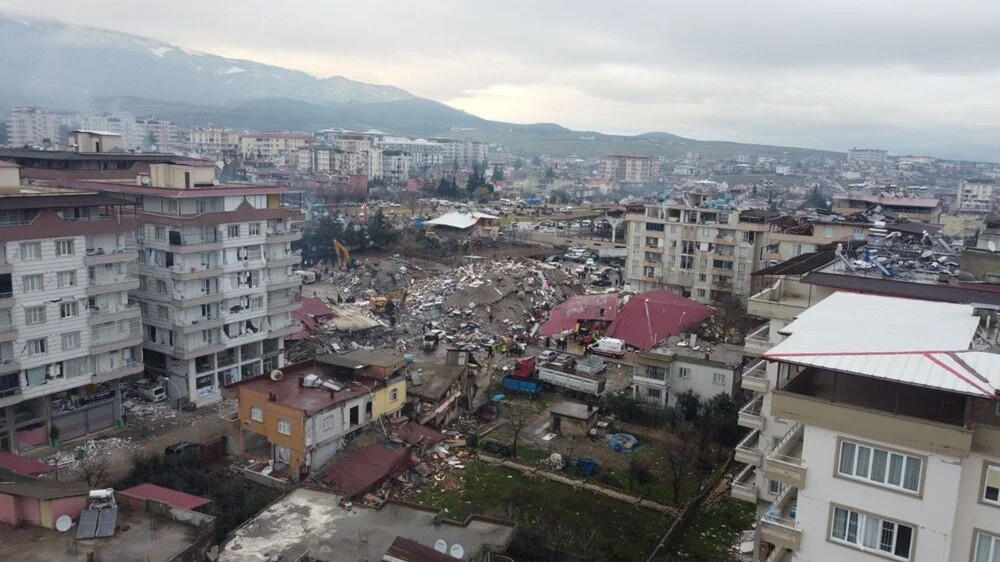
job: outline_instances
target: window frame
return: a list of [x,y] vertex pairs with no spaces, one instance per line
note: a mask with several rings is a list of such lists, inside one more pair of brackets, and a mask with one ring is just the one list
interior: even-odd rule
[[690,367],[686,367],[678,366],[678,378],[689,380],[691,379],[691,371]]
[[[63,288],[74,287],[78,285],[77,278],[77,270],[64,270],[57,272],[57,288]],[[69,283],[63,283],[64,276],[69,277]]]
[[[829,510],[826,538],[827,542],[869,554],[893,560],[909,562],[915,559],[914,553],[919,527],[911,523],[831,502]],[[880,545],[884,531],[884,525],[888,523],[894,525],[892,550],[887,552],[877,546],[873,548],[862,545],[864,531],[862,518],[873,518],[879,521],[878,534],[876,540]],[[910,529],[910,536],[908,554],[905,558],[895,554],[897,540],[899,535],[898,531],[901,525]],[[837,508],[843,510],[847,513],[845,523],[845,538],[841,539],[834,536],[835,516]],[[851,524],[851,514],[857,515],[855,530],[855,538],[857,542],[852,542],[847,539],[848,530]]]
[[[25,348],[27,352],[28,356],[32,356],[44,354],[48,352],[47,337],[42,337],[40,338],[36,338],[28,339],[25,343]],[[33,343],[39,342],[40,346],[40,351],[33,351],[31,348]]]
[[[42,243],[38,241],[33,242],[25,242],[19,243],[18,252],[19,256],[22,261],[28,261],[41,260],[43,257]],[[30,248],[38,251],[36,252],[28,252],[29,247]],[[30,254],[36,254],[34,255],[28,255]]]
[[[723,386],[726,384],[726,374],[722,373],[715,372],[713,375],[713,384]],[[718,381],[721,377],[721,382]]]
[[[23,293],[30,293],[43,292],[45,289],[44,274],[29,274],[27,275],[22,275],[21,281],[22,289]],[[39,280],[38,287],[28,291],[27,285],[28,287],[27,278],[38,278]]]
[[[59,304],[59,311],[60,319],[75,318],[80,316],[80,309],[78,301],[72,301],[70,302],[64,302]],[[64,314],[64,306],[73,313],[71,314]]]
[[1000,492],[998,492],[998,500],[994,501],[985,499],[987,478],[991,469],[994,469],[1000,472],[1000,463],[984,460],[981,473],[981,477],[978,489],[978,496],[977,500],[980,504],[991,507],[1000,508]]
[[[1000,551],[1000,535],[978,528],[973,528],[972,542],[972,546],[970,558],[970,562],[976,562],[977,558],[979,543],[979,536],[984,535],[992,538],[991,552]],[[986,560],[988,560],[992,557],[987,557]]]
[[391,388],[389,394],[389,401],[392,402],[396,402],[399,398],[399,389],[397,388]]
[[[54,241],[55,249],[55,253],[56,257],[69,256],[73,255],[75,251],[75,244],[73,238],[67,239],[59,239]],[[68,251],[63,251],[62,245],[68,245]]]
[[[81,334],[80,330],[71,332],[62,333],[60,338],[61,342],[61,348],[65,350],[79,349],[82,345]],[[75,345],[66,346],[67,336],[71,336],[75,337]]]
[[250,411],[250,419],[255,422],[263,423],[264,419],[263,414],[263,410],[258,406],[251,406]]
[[35,326],[45,324],[47,320],[46,305],[38,305],[36,306],[24,307],[23,312],[24,310],[25,326]]
[[[289,436],[291,435],[291,423],[288,419],[279,418],[277,422],[276,430],[278,434]],[[283,431],[283,427],[287,427],[287,431]]]
[[[910,497],[923,498],[928,458],[926,456],[867,442],[838,436],[832,476]],[[869,476],[861,476],[841,472],[841,457],[843,453],[843,447],[846,442],[855,445],[854,461],[855,471],[857,470],[858,457],[857,452],[859,446],[870,449],[867,465]],[[871,466],[875,457],[875,450],[887,452],[885,482],[880,482],[871,478]],[[921,464],[918,474],[919,481],[915,491],[903,486],[906,473],[906,467],[909,462],[907,457],[917,459]],[[900,468],[900,485],[889,484],[889,472],[893,455],[898,455],[904,457]]]

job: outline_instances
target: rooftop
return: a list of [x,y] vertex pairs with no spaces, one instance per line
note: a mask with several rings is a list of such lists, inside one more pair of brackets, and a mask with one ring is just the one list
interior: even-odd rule
[[171,506],[189,510],[194,510],[212,502],[209,499],[149,483],[145,483],[120,491],[120,494],[142,499],[151,499]]
[[582,403],[565,400],[557,403],[550,408],[550,413],[558,415],[577,419],[586,420],[597,415],[599,409],[595,407]]
[[24,475],[31,476],[53,472],[57,470],[56,466],[41,462],[30,457],[27,457],[4,451],[0,451],[0,468]]
[[370,366],[385,368],[400,367],[405,363],[405,359],[401,356],[386,352],[372,351],[357,349],[345,353],[337,354],[328,354],[315,358],[321,362],[351,369],[358,369]]
[[234,531],[230,540],[221,546],[219,562],[264,561],[275,555],[285,560],[294,560],[308,551],[315,556],[345,560],[376,559],[386,552],[397,537],[405,537],[424,545],[433,545],[438,539],[450,544],[461,544],[467,554],[475,553],[488,544],[502,551],[512,538],[516,523],[474,516],[461,523],[443,518],[437,510],[411,504],[391,501],[379,509],[355,506],[350,509],[340,507],[341,496],[327,491],[301,486],[292,490],[248,522]]
[[618,293],[611,293],[602,295],[585,295],[571,296],[554,308],[551,312],[549,319],[542,326],[540,331],[542,335],[549,336],[572,330],[580,320],[594,320],[611,322],[615,319],[618,307]]
[[[279,381],[274,381],[267,374],[237,383],[238,387],[265,394],[274,393],[276,403],[303,411],[310,416],[339,403],[367,393],[378,385],[370,379],[352,380],[333,379],[330,369],[325,365],[317,364],[312,361],[307,361],[286,366],[282,370],[284,377]],[[335,380],[344,387],[341,391],[333,391],[325,387],[307,387],[300,384],[299,375],[314,374],[325,380]]]
[[414,363],[411,367],[411,371],[416,369],[421,385],[414,385],[412,380],[407,380],[407,394],[434,401],[442,398],[450,387],[454,384],[465,369],[465,365],[453,365],[430,363]]
[[836,194],[832,197],[836,200],[857,200],[879,205],[888,206],[923,207],[934,208],[940,204],[940,200],[935,198],[918,198],[875,195],[852,192],[844,194]]
[[377,442],[356,450],[330,465],[326,470],[324,482],[331,489],[350,497],[363,493],[387,478],[405,472],[417,465],[419,461],[406,446],[381,444]]
[[425,222],[426,225],[443,226],[460,229],[464,229],[472,227],[481,219],[499,219],[499,217],[483,213],[475,212],[456,212],[458,211],[444,214],[434,219]]
[[714,309],[663,289],[654,289],[631,297],[621,308],[605,335],[609,337],[621,339],[627,344],[642,350],[650,349],[663,340],[698,325],[714,313]]
[[0,494],[4,494],[39,499],[49,499],[79,496],[86,496],[90,490],[89,485],[73,482],[66,482],[37,478],[0,467]]

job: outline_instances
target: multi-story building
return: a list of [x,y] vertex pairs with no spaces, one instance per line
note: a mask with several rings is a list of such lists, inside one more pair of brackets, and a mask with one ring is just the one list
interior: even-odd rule
[[7,118],[8,145],[14,147],[41,147],[47,144],[51,145],[62,141],[66,130],[76,125],[76,119],[70,115],[51,113],[44,108],[31,106],[15,108],[10,111]]
[[706,207],[707,195],[692,192],[687,194],[683,205],[646,205],[643,214],[627,214],[628,252],[626,271],[627,282],[637,291],[665,288],[700,302],[712,302],[734,294],[746,294],[750,289],[750,275],[762,258],[769,226],[766,214],[755,211],[744,211]]
[[887,151],[883,149],[860,148],[853,148],[847,151],[847,162],[869,167],[879,167],[885,165],[887,157]]
[[401,410],[406,401],[405,359],[400,356],[360,351],[326,356],[288,366],[273,374],[238,383],[235,388],[238,400],[236,434],[237,448],[242,454],[269,463],[271,477],[284,476],[296,481],[327,464],[351,439],[377,420],[388,421],[399,418]]
[[215,154],[222,153],[234,153],[238,151],[240,146],[240,133],[231,129],[215,126],[209,126],[197,128],[187,130],[187,142],[190,149],[196,151]]
[[617,153],[601,156],[601,162],[605,179],[627,182],[642,182],[654,179],[658,171],[657,161],[655,156],[647,154],[635,153]]
[[709,344],[702,341],[699,350],[694,350],[690,339],[674,337],[664,342],[657,348],[649,351],[637,351],[634,356],[632,383],[633,399],[660,407],[676,405],[678,396],[690,391],[703,400],[708,400],[719,394],[735,396],[740,388],[739,376],[743,355],[743,348],[725,344]]
[[419,138],[413,139],[398,137],[383,137],[377,141],[378,146],[384,152],[402,152],[409,156],[409,165],[424,168],[441,165],[444,161],[444,149],[440,143]]
[[313,135],[300,133],[282,132],[259,132],[242,134],[239,137],[239,151],[245,158],[262,160],[280,165],[294,165],[299,149],[312,144],[314,140]]
[[[741,424],[755,429],[737,446],[736,459],[749,465],[733,482],[733,495],[759,502],[758,545],[761,560],[821,560],[852,559],[867,554],[898,560],[990,560],[1000,545],[1000,491],[1000,416],[996,401],[1000,384],[1000,355],[985,352],[990,343],[976,334],[992,337],[992,312],[968,305],[849,293],[835,293],[796,315],[795,319],[770,335],[782,340],[762,354],[761,375],[742,379],[760,394],[739,414]],[[775,425],[770,437],[761,429]]]
[[994,188],[996,184],[995,180],[988,178],[961,179],[957,192],[955,210],[958,214],[977,216],[981,219],[995,210],[994,199]]
[[283,361],[283,338],[297,329],[289,313],[301,305],[294,299],[301,282],[293,272],[301,257],[290,249],[290,243],[302,236],[293,223],[301,214],[298,208],[281,206],[285,188],[241,185],[216,185],[215,166],[207,162],[181,164],[151,163],[149,175],[140,175],[134,185],[119,183],[93,183],[97,189],[142,197],[136,229],[140,256],[132,269],[138,286],[133,296],[144,310],[143,331],[148,371],[166,379],[169,397],[177,403],[192,402],[199,405],[218,400],[220,386],[281,368]]
[[169,121],[156,119],[149,117],[137,119],[129,115],[111,114],[83,115],[77,118],[80,128],[88,130],[104,131],[121,134],[121,145],[124,150],[151,150],[155,144],[157,150],[165,150],[179,147],[177,125]]
[[381,150],[381,177],[386,181],[393,184],[404,184],[409,177],[410,154],[396,150]]
[[900,217],[915,221],[931,223],[938,223],[942,210],[942,201],[935,198],[925,198],[890,196],[848,192],[835,194],[833,198],[832,213],[848,215],[867,211],[877,207],[895,214]]
[[432,142],[438,143],[441,147],[441,163],[445,168],[460,169],[469,168],[486,160],[488,155],[488,144],[481,141],[457,139],[432,139]]
[[129,292],[139,284],[128,276],[126,265],[138,256],[132,238],[136,223],[134,202],[127,197],[105,195],[98,191],[44,186],[21,187],[18,167],[0,162],[0,362],[0,450],[17,450],[48,443],[50,436],[68,440],[114,426],[122,417],[119,380],[143,372],[140,309],[129,299]]
[[169,150],[179,148],[181,143],[177,125],[171,121],[146,117],[133,119],[135,134],[143,150],[165,152]]

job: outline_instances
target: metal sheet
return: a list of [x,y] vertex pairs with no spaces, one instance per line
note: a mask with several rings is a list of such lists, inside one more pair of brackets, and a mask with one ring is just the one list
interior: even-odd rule
[[110,508],[101,509],[99,513],[99,517],[96,529],[95,537],[109,537],[114,535],[117,519],[118,507]]
[[92,510],[88,509],[81,512],[78,528],[77,539],[89,539],[95,537],[98,523],[99,510]]

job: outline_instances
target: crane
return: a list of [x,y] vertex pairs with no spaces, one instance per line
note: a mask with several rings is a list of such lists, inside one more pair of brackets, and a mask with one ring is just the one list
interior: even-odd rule
[[346,246],[335,238],[333,238],[331,243],[337,260],[339,261],[342,269],[346,269],[349,267],[350,259],[350,253]]

